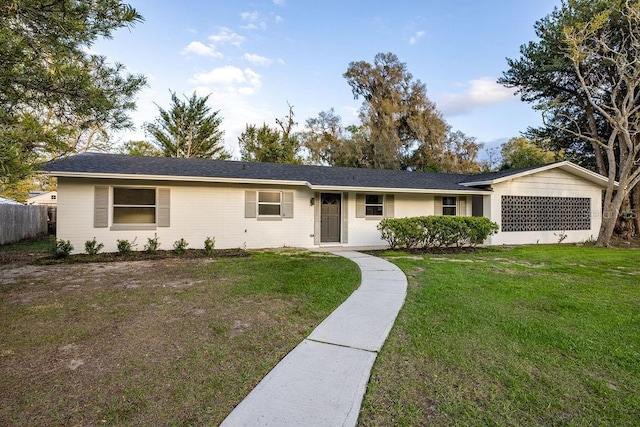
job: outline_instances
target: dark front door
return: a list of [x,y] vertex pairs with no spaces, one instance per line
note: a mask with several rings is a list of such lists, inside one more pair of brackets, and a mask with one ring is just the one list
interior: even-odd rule
[[325,193],[321,193],[321,242],[340,242],[341,209],[341,194]]

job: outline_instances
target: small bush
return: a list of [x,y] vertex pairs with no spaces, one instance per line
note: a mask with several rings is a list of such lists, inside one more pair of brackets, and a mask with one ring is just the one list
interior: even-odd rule
[[74,248],[70,241],[66,240],[57,240],[53,248],[52,247],[52,252],[53,256],[57,259],[66,258],[70,255]]
[[136,241],[137,237],[131,242],[128,240],[124,239],[122,240],[118,239],[117,242],[117,248],[119,253],[123,255],[125,255],[131,253],[135,247],[137,247]]
[[149,253],[153,253],[157,252],[157,251],[160,246],[159,240],[157,234],[158,233],[154,233],[154,238],[149,238],[148,237],[147,242],[144,246],[144,250]]
[[566,231],[563,230],[558,233],[554,233],[554,235],[558,237],[558,244],[562,244],[563,241],[567,239],[568,235],[567,235]]
[[381,232],[381,237],[388,242],[391,248],[400,248],[411,249],[417,247],[424,246],[425,242],[424,226],[421,222],[419,217],[403,218],[402,219],[388,218],[383,219],[377,227]]
[[489,236],[495,234],[499,231],[499,227],[497,223],[491,221],[487,218],[483,217],[463,217],[465,221],[470,228],[471,232],[470,237],[470,244],[474,245],[483,243]]
[[188,243],[184,238],[180,238],[182,239],[175,241],[173,245],[174,249],[174,252],[178,255],[184,255],[186,252],[186,248],[188,247]]
[[423,217],[397,218],[385,218],[378,225],[382,238],[388,242],[390,247],[403,249],[457,246],[473,246],[481,243],[489,236],[498,232],[498,225],[487,218],[481,217],[433,216],[425,216]]
[[211,238],[212,237],[207,237],[204,242],[204,250],[206,255],[208,256],[212,256],[214,251],[215,245],[215,237]]
[[97,255],[102,248],[104,247],[104,243],[98,243],[95,237],[91,240],[89,240],[85,242],[85,252],[89,255]]

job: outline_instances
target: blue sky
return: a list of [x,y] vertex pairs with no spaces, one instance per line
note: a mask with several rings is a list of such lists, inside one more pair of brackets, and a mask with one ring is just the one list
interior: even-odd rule
[[107,56],[109,62],[122,62],[130,72],[146,74],[149,85],[138,95],[138,110],[131,115],[138,130],[118,135],[122,141],[145,138],[142,123],[153,121],[158,111],[156,104],[164,108],[169,106],[170,90],[187,95],[195,91],[200,95],[210,94],[209,106],[221,112],[225,133],[225,145],[238,158],[237,138],[247,124],[275,124],[275,118],[287,114],[287,102],[293,106],[300,130],[306,119],[333,107],[345,124],[356,123],[360,100],[355,100],[343,75],[351,61],[371,61],[378,52],[394,52],[413,75],[427,85],[427,94],[452,127],[491,146],[541,123],[540,114],[494,81],[507,69],[506,57],[517,59],[520,45],[535,39],[533,24],[560,4],[560,0],[401,0],[391,1],[233,0],[128,0],[146,19],[131,30],[118,30],[113,39],[100,41],[91,47],[93,51]]

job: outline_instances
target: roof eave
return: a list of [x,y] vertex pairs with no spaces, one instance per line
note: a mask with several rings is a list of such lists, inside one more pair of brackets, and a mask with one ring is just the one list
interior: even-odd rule
[[487,195],[493,193],[489,190],[467,189],[444,189],[422,188],[407,188],[385,187],[373,187],[351,186],[318,185],[309,185],[310,189],[317,191],[341,191],[364,192],[395,193],[406,193],[423,194],[427,193],[432,194],[458,194],[462,193],[472,195]]
[[238,184],[271,185],[301,186],[305,186],[314,191],[353,191],[389,193],[440,194],[457,194],[462,193],[472,195],[484,195],[491,194],[491,191],[475,189],[447,189],[415,188],[398,188],[328,185],[314,185],[306,181],[286,180],[264,179],[232,178],[189,176],[159,175],[133,174],[109,173],[78,172],[58,171],[43,171],[53,176],[67,178],[104,179],[139,180],[194,182]]
[[[519,178],[525,176],[553,169],[558,168],[589,181],[606,189],[608,182],[608,178],[568,161],[565,161],[541,166],[537,168],[531,169],[515,174],[505,176],[490,180],[468,182],[460,183],[460,185],[467,186],[482,186],[491,185]],[[614,182],[614,186],[618,186],[618,182]]]
[[44,171],[56,177],[71,178],[106,179],[141,180],[168,181],[193,182],[226,183],[235,184],[259,184],[299,186],[302,185],[309,185],[304,181],[265,179],[233,178],[212,177],[190,176],[162,175],[133,174],[113,173],[98,173],[76,172]]

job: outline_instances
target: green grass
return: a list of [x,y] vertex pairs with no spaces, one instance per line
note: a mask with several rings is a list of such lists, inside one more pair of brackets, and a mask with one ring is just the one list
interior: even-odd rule
[[42,235],[31,239],[27,239],[17,242],[0,245],[0,253],[7,252],[49,252],[55,243],[55,236],[51,235]]
[[184,259],[45,266],[30,265],[0,271],[0,282],[0,425],[36,426],[65,425],[217,425],[277,362],[295,346],[355,289],[359,281],[358,267],[346,259],[297,251],[252,252],[249,258]]
[[567,246],[532,246],[528,247],[488,249],[467,254],[410,256],[390,252],[390,259],[404,270],[410,279],[407,300],[385,345],[376,362],[360,416],[360,425],[636,425],[640,419],[640,278],[639,251]]

